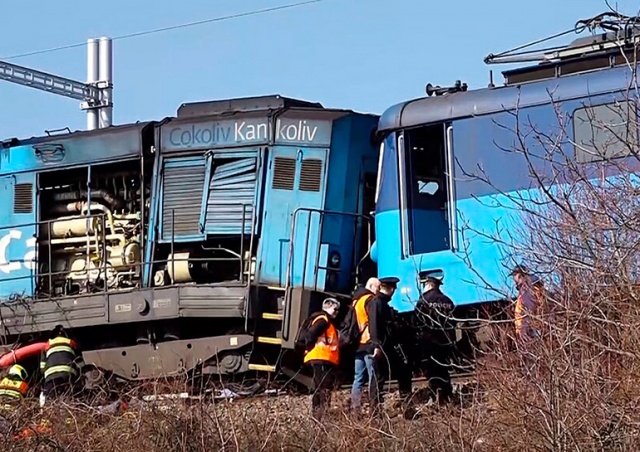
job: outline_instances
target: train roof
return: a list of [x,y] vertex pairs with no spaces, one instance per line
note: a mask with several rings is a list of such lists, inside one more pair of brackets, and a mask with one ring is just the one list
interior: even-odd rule
[[[485,88],[467,91],[466,86],[458,82],[455,86],[442,88],[427,86],[428,97],[422,97],[397,104],[387,109],[381,116],[378,129],[379,133],[426,124],[442,122],[550,103],[552,95],[554,101],[568,100],[623,90],[633,86],[631,78],[634,55],[640,43],[640,27],[635,25],[636,19],[615,15],[615,21],[607,20],[612,14],[604,13],[594,18],[579,22],[574,29],[599,26],[608,31],[601,34],[576,39],[566,46],[558,46],[538,51],[507,51],[497,55],[487,55],[485,63],[497,62],[538,61],[538,64],[504,71],[505,86]],[[528,46],[520,46],[513,50],[520,50]]]
[[[66,133],[51,133],[46,135],[20,139],[16,137],[0,140],[0,149],[19,146],[39,144],[80,137],[91,136],[95,137],[124,132],[133,129],[141,130],[152,124],[160,126],[165,123],[175,121],[179,122],[193,120],[199,118],[222,117],[232,117],[236,115],[267,114],[274,112],[280,112],[293,109],[302,111],[344,114],[357,113],[352,109],[327,108],[318,102],[312,102],[283,96],[277,94],[271,95],[182,103],[177,110],[176,116],[170,116],[159,119],[111,126],[103,129],[70,131]],[[358,113],[363,115],[379,116],[371,113]]]
[[66,133],[61,133],[49,134],[44,136],[32,137],[24,139],[13,138],[0,140],[0,149],[19,146],[24,146],[40,144],[63,140],[89,136],[96,137],[125,132],[132,130],[141,130],[155,122],[153,121],[138,121],[138,122],[112,126],[105,128],[90,130],[84,130],[70,131]]
[[181,104],[175,117],[166,118],[164,122],[189,122],[200,119],[223,118],[232,118],[236,115],[259,116],[265,117],[274,114],[279,114],[289,111],[305,112],[311,116],[317,116],[329,118],[335,118],[353,113],[368,116],[380,116],[369,113],[362,113],[349,109],[325,107],[320,103],[287,97],[277,94],[261,96],[247,97],[188,103]]
[[275,94],[271,95],[237,98],[208,101],[184,103],[178,108],[177,117],[181,119],[184,118],[225,115],[256,112],[271,111],[293,108],[324,109],[323,104],[316,102],[311,102]]
[[625,76],[632,72],[627,66],[584,74],[578,74],[557,79],[521,85],[478,89],[465,92],[458,92],[435,97],[422,97],[397,104],[387,109],[381,116],[378,129],[379,133],[426,124],[460,119],[550,103],[552,95],[555,101],[563,101],[612,92],[627,88],[631,82]]

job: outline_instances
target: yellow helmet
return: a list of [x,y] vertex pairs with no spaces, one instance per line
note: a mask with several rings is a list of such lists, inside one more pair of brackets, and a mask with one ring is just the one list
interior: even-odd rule
[[23,380],[25,380],[28,378],[28,374],[26,370],[23,366],[16,364],[9,369],[9,370],[8,374],[16,376]]

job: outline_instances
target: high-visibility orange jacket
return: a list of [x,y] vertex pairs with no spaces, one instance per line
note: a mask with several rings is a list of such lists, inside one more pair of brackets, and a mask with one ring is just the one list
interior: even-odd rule
[[340,357],[339,350],[339,338],[337,330],[326,314],[320,314],[311,323],[310,327],[322,320],[327,323],[327,327],[324,333],[319,336],[313,348],[306,353],[304,357],[304,363],[307,363],[311,361],[323,361],[331,363],[338,366]]

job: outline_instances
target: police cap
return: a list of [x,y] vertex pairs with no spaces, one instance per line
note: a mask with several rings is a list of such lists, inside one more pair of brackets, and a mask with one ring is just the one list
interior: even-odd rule
[[431,271],[426,271],[421,274],[421,282],[425,283],[429,282],[434,284],[439,285],[443,284],[444,275],[441,270],[433,270]]
[[396,277],[385,277],[383,278],[379,278],[380,284],[392,287],[396,287],[397,285],[400,281],[400,279]]

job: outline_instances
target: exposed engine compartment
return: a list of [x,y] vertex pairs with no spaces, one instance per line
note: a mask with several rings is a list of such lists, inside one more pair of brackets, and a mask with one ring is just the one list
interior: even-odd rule
[[141,275],[143,202],[148,205],[149,189],[143,186],[138,165],[132,163],[129,169],[126,164],[120,164],[78,169],[41,175],[39,180],[40,222],[38,238],[38,289],[39,297],[78,295],[105,290],[114,290],[135,287],[139,284]]

